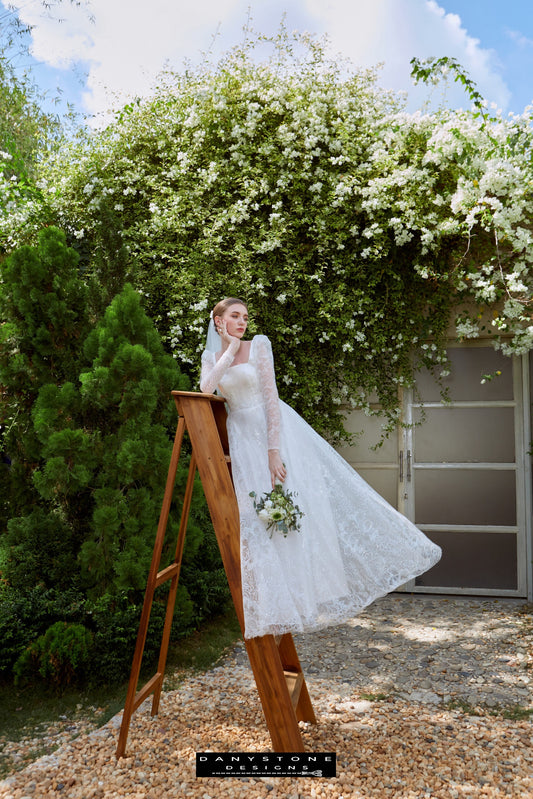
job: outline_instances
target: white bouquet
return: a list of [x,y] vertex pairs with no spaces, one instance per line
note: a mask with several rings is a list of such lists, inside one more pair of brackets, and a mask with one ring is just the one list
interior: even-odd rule
[[303,513],[293,500],[294,493],[288,491],[284,491],[281,484],[277,484],[270,493],[265,493],[260,499],[256,500],[257,494],[253,491],[249,493],[253,500],[254,507],[259,517],[266,525],[271,537],[275,529],[285,537],[293,530],[297,531],[301,528],[299,520],[303,517]]

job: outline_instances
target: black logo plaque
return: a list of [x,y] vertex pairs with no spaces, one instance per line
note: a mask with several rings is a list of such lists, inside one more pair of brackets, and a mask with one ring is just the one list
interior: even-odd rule
[[287,753],[257,752],[225,753],[205,752],[196,754],[196,777],[317,777],[332,778],[336,776],[336,753],[321,753],[303,752]]

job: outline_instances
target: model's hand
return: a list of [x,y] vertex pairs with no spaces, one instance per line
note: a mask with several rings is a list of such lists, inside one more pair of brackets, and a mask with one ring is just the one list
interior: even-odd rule
[[278,450],[268,450],[269,468],[271,476],[272,489],[275,487],[276,482],[284,482],[286,475],[286,470],[281,458]]
[[216,327],[217,331],[221,339],[227,346],[231,351],[235,352],[239,348],[240,344],[240,339],[236,337],[229,334],[227,328],[226,321],[217,316]]

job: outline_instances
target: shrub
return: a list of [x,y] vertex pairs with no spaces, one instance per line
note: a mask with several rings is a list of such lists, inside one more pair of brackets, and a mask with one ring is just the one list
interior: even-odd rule
[[[90,633],[91,643],[87,661],[77,663],[74,672],[58,669],[52,681],[57,689],[62,679],[79,684],[86,682],[97,685],[113,685],[125,680],[129,676],[143,604],[142,592],[122,591],[90,600],[78,591],[57,591],[38,586],[26,591],[4,586],[0,593],[0,641],[0,680],[8,681],[15,675],[18,683],[32,679],[41,679],[46,636],[51,636],[50,630],[58,624],[76,629],[82,627]],[[202,572],[195,561],[188,570],[186,587],[184,574],[178,588],[170,640],[175,641],[190,633],[206,618],[223,612],[229,595],[224,571],[209,552],[209,546],[202,545],[197,557],[202,558],[202,550],[208,559]],[[168,585],[158,589],[152,608],[142,664],[149,667],[156,663],[159,653],[166,610]]]
[[12,584],[23,591],[29,591],[37,585],[50,587],[57,585],[67,590],[79,584],[79,569],[76,559],[76,543],[73,536],[73,531],[58,512],[37,508],[27,515],[10,519],[7,524],[7,534],[4,542],[7,552],[7,560],[5,572]]
[[53,685],[56,690],[61,690],[70,685],[83,681],[85,670],[89,662],[93,636],[87,628],[80,624],[70,624],[66,622],[58,621],[25,650],[14,665],[15,685],[30,681],[37,676]]
[[[125,592],[120,592],[116,595],[106,595],[88,604],[87,624],[94,633],[90,675],[91,684],[99,685],[114,684],[126,679],[130,673],[132,661],[142,609],[142,599],[133,604]],[[143,659],[144,666],[150,665],[156,662],[159,654],[166,609],[166,596],[158,596],[157,600],[153,602]],[[171,633],[171,639],[173,642],[194,629],[195,619],[194,606],[189,597],[184,585],[179,584]]]
[[85,607],[85,598],[79,592],[72,590],[58,592],[52,589],[46,589],[42,586],[34,586],[24,591],[8,586],[3,586],[0,592],[0,662],[0,679],[11,679],[14,664],[27,647],[48,629],[55,621],[60,620],[73,623],[83,623],[86,614]]

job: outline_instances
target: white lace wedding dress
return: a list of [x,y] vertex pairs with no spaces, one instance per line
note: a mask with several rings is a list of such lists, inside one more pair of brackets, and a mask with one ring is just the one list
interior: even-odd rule
[[[206,350],[202,357],[201,391],[212,393],[217,386],[227,401],[228,413],[227,425],[234,483],[240,514],[241,567],[246,639],[270,633],[301,632],[343,622],[357,614],[374,600],[429,569],[440,559],[441,550],[408,520],[393,508],[362,479],[330,445],[323,439],[290,407],[278,398],[270,341],[264,336],[254,336],[248,362],[232,366],[233,357],[227,349],[217,361],[214,353]],[[295,501],[304,513],[299,532],[291,531],[286,538],[278,532],[270,534],[254,509],[251,490],[259,496],[271,490],[267,449],[278,449],[288,474],[283,487],[296,493]]]

